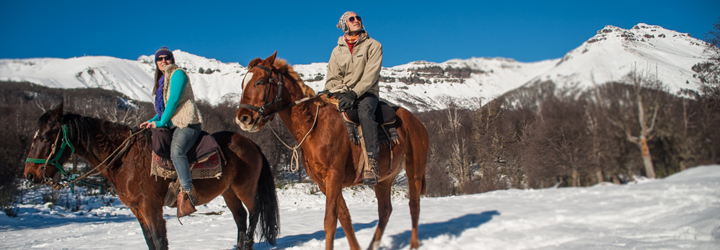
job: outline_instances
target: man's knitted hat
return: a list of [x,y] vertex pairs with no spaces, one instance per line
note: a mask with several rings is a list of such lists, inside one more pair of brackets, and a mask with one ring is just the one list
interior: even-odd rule
[[[350,11],[346,11],[340,18],[338,23],[336,26],[337,28],[342,29],[345,34],[349,33],[349,28],[347,24],[347,20],[350,14],[356,12]],[[361,27],[363,31],[364,29],[364,22]]]

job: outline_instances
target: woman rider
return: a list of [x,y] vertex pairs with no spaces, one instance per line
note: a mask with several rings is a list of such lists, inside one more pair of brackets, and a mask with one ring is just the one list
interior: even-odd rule
[[140,125],[141,128],[155,128],[166,127],[173,130],[171,145],[171,158],[181,184],[181,190],[177,197],[177,218],[196,212],[195,205],[198,201],[193,190],[191,172],[186,154],[194,144],[201,132],[202,116],[194,100],[194,94],[187,74],[175,64],[175,59],[172,52],[165,46],[156,51],[155,58],[156,66],[154,87],[153,91],[156,116]]

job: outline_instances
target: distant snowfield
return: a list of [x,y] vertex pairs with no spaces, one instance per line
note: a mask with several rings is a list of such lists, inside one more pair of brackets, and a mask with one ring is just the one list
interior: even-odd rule
[[[533,62],[518,62],[512,59],[500,58],[484,58],[454,59],[440,63],[417,61],[391,67],[385,67],[381,69],[380,98],[413,111],[427,111],[447,108],[451,103],[460,108],[474,109],[508,92],[521,87],[530,87],[537,83],[549,81],[553,82],[558,90],[584,90],[606,82],[623,81],[626,75],[634,70],[651,79],[656,79],[664,83],[670,93],[675,93],[682,88],[697,89],[702,84],[693,75],[692,66],[709,58],[704,52],[706,43],[687,34],[640,22],[629,30],[607,25],[586,41],[560,58]],[[148,102],[152,101],[151,92],[155,67],[153,55],[142,55],[135,61],[103,56],[62,59],[56,58],[0,59],[0,81],[26,81],[54,88],[100,88],[119,91],[131,99]],[[192,84],[195,98],[214,104],[230,101],[239,102],[242,91],[241,82],[248,69],[236,62],[226,63],[175,49],[174,54],[180,67],[186,69]],[[292,65],[309,86],[316,91],[322,90],[325,84],[327,63]],[[462,80],[450,74],[451,69],[473,71]],[[407,84],[409,78],[419,80],[412,84]],[[436,70],[432,75],[426,70]]]
[[[419,232],[422,249],[720,249],[720,165],[692,168],[664,179],[645,180],[625,185],[604,184],[591,187],[527,190],[507,190],[471,195],[421,199],[421,210]],[[147,249],[138,223],[132,213],[114,197],[105,197],[103,201],[83,196],[88,205],[84,205],[78,213],[42,205],[22,205],[19,217],[9,218],[0,212],[0,249]],[[255,249],[322,249],[325,243],[323,228],[324,194],[312,194],[313,184],[297,184],[278,190],[280,203],[281,231],[276,248],[259,242],[255,244]],[[206,205],[200,206],[198,213],[182,219],[184,225],[180,225],[175,217],[175,209],[165,208],[170,249],[235,249],[236,226],[222,199],[218,198]],[[372,190],[364,188],[343,190],[352,215],[354,228],[363,249],[368,246],[377,223],[377,205]],[[410,221],[408,204],[403,187],[396,187],[394,191],[393,212],[381,244],[381,249],[409,249]],[[337,228],[335,249],[349,249],[342,229]],[[39,200],[39,191],[25,197],[26,203]],[[110,206],[101,205],[108,202],[108,198],[113,198]]]

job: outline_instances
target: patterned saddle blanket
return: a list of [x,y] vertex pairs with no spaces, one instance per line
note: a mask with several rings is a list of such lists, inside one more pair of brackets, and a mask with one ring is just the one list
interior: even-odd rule
[[[218,145],[214,138],[203,130],[199,138],[187,154],[193,179],[198,179],[219,178],[222,174],[222,155]],[[152,159],[151,175],[168,179],[174,179],[178,177],[170,156],[170,146],[172,137],[173,129],[165,128],[156,128],[152,130],[152,146],[153,150]]]

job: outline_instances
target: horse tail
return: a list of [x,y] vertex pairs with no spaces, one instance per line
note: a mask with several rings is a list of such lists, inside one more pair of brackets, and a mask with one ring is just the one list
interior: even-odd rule
[[261,231],[261,240],[265,239],[267,243],[275,246],[280,227],[279,222],[279,215],[278,202],[274,180],[270,167],[270,165],[264,154],[260,151],[263,163],[257,186],[257,191],[255,199],[256,208],[260,218]]

